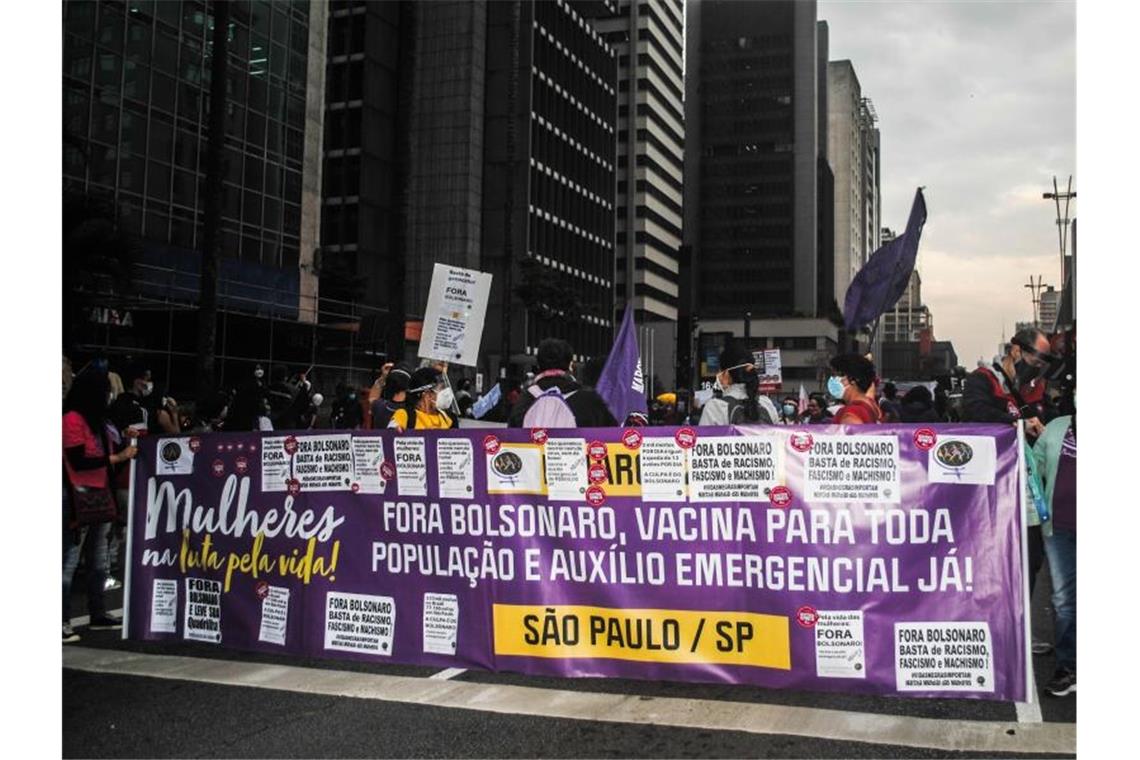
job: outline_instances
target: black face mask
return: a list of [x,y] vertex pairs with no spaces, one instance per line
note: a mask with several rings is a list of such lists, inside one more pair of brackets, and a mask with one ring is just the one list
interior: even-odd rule
[[1015,370],[1017,382],[1021,385],[1027,384],[1037,378],[1041,373],[1042,369],[1031,364],[1024,359],[1020,359],[1015,364]]

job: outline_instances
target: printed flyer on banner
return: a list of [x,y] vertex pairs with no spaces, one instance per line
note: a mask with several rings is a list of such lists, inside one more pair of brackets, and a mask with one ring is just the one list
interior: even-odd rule
[[506,671],[548,677],[637,678],[855,694],[1026,701],[1029,672],[1017,432],[1006,425],[939,425],[934,436],[914,425],[884,424],[873,428],[840,425],[671,428],[384,430],[201,434],[191,473],[163,464],[158,437],[142,438],[134,472],[125,635],[133,640],[268,653],[276,656]]
[[[355,480],[354,454],[350,434],[279,435],[267,437],[260,450],[262,491],[288,491],[291,484],[294,490],[319,491],[335,491],[350,490]],[[225,463],[219,460],[224,469]]]
[[862,435],[832,436],[818,435],[812,437],[811,449],[804,456],[805,502],[862,502],[899,504],[901,499],[899,480],[899,442],[896,435]]

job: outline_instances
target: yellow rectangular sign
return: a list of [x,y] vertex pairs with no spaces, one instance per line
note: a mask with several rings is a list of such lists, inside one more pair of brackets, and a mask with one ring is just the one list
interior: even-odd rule
[[493,610],[494,652],[499,655],[557,658],[596,658],[684,664],[719,664],[790,670],[790,645],[789,618],[785,616],[740,612],[650,609],[623,609],[586,606],[546,606],[494,604]]

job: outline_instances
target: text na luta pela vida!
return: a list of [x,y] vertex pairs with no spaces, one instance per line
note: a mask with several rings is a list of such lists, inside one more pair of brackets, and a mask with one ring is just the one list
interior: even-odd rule
[[[181,533],[179,551],[143,549],[142,562],[144,566],[178,566],[183,574],[192,569],[225,570],[223,592],[229,592],[234,573],[258,577],[275,573],[281,577],[295,577],[307,586],[315,575],[334,580],[339,557],[340,539],[332,540],[327,554],[318,551],[318,545],[326,545],[345,518],[336,516],[335,506],[329,505],[320,514],[312,508],[294,512],[292,495],[286,496],[281,509],[271,508],[262,512],[248,509],[250,478],[230,475],[224,483],[218,506],[196,505],[190,487],[178,489],[169,481],[159,484],[154,476],[148,479],[144,541],[154,541],[160,532],[168,534]],[[304,552],[299,548],[275,555],[263,553],[264,540],[280,535],[305,541]],[[250,551],[245,552],[232,551],[223,556],[214,547],[213,534],[220,534],[234,538],[251,537]],[[201,534],[201,541],[195,545],[194,538]]]

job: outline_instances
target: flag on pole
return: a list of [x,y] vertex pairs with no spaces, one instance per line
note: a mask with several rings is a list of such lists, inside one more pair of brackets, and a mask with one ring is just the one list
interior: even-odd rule
[[885,244],[875,251],[850,284],[845,296],[844,313],[847,331],[855,331],[873,322],[884,312],[895,304],[904,293],[914,268],[921,234],[927,215],[922,189],[917,188],[906,230],[901,236]]
[[648,414],[643,374],[633,317],[633,310],[628,303],[614,344],[608,356],[595,388],[619,424],[623,423],[630,413]]
[[799,386],[798,404],[797,406],[799,415],[804,414],[807,410],[809,398],[802,382]]

